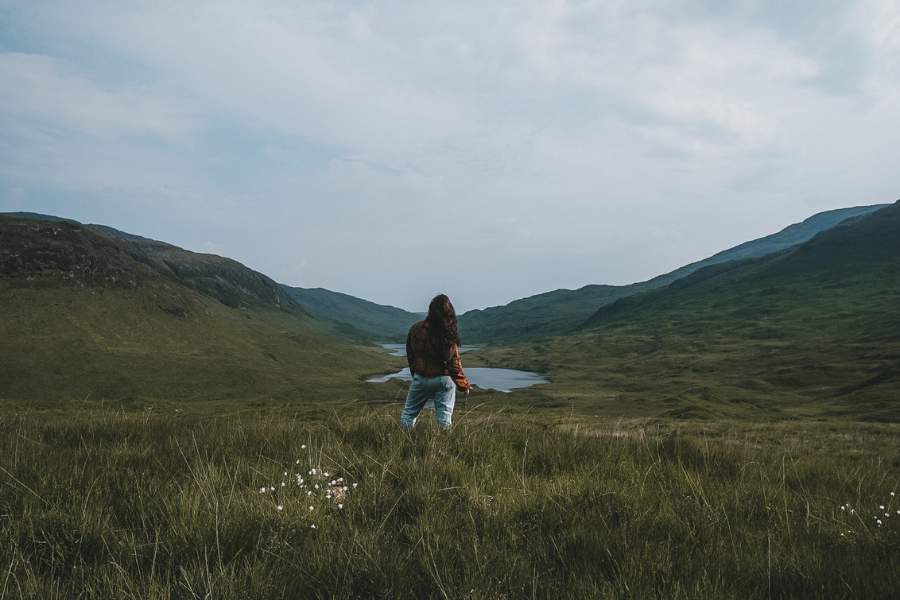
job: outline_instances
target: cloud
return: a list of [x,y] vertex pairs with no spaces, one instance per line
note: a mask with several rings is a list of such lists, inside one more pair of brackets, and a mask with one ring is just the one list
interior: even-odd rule
[[122,87],[111,90],[86,76],[77,66],[62,58],[33,54],[7,52],[0,55],[0,130],[5,141],[0,147],[0,173],[17,182],[84,190],[118,185],[132,186],[159,182],[160,172],[166,172],[170,178],[180,170],[168,155],[171,146],[184,146],[196,129],[196,121],[188,109],[164,93],[147,87]]
[[74,65],[62,59],[35,54],[1,53],[0,58],[0,79],[4,92],[0,98],[0,114],[7,120],[15,119],[16,123],[73,132],[98,137],[125,135],[151,135],[173,140],[180,140],[190,133],[194,122],[184,109],[157,92],[146,87],[131,87],[110,91],[88,78]]
[[[180,223],[171,230],[178,242],[201,250],[206,240],[226,239],[235,257],[293,285],[315,282],[391,304],[391,294],[420,285],[413,270],[400,270],[394,283],[384,281],[384,267],[410,262],[405,244],[384,241],[407,238],[443,223],[459,264],[493,303],[548,289],[646,278],[803,219],[814,212],[854,203],[880,203],[896,195],[895,151],[900,133],[900,19],[896,3],[885,0],[823,1],[789,8],[781,2],[544,2],[366,3],[211,0],[142,2],[58,1],[43,3],[9,0],[7,17],[16,27],[0,28],[0,187],[23,189],[16,202],[36,196],[36,185],[49,186],[80,209],[101,212],[116,204],[135,224],[154,223],[164,235],[166,214]],[[502,286],[490,286],[495,273],[504,267],[509,273]]]
[[363,33],[365,16],[356,11],[342,14],[325,4],[273,5],[267,10],[253,4],[225,2],[204,2],[193,4],[168,4],[155,11],[112,10],[98,16],[88,33],[115,51],[149,65],[177,85],[182,92],[202,104],[207,115],[237,123],[246,128],[299,136],[318,144],[340,147],[357,154],[378,156],[380,160],[403,159],[460,128],[459,109],[447,99],[406,84],[403,71],[391,68],[402,49],[383,39]]

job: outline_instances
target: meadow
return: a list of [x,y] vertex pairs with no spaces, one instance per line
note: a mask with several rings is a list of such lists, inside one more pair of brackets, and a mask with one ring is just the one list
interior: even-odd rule
[[795,419],[830,419],[892,423],[900,422],[900,310],[900,260],[839,277],[831,273],[766,278],[763,285],[744,274],[726,274],[682,288],[677,287],[636,298],[617,312],[600,313],[595,322],[569,335],[554,336],[510,346],[489,347],[465,357],[465,366],[505,367],[540,372],[554,383],[550,386],[538,386],[524,394],[537,407],[574,407],[615,418],[619,416],[671,417],[677,419],[748,419],[753,421]]
[[569,409],[525,408],[508,403],[515,393],[458,409],[451,431],[436,430],[428,410],[412,432],[398,429],[399,404],[313,404],[218,412],[188,404],[132,410],[97,402],[53,410],[34,410],[4,400],[0,415],[0,599],[20,598],[896,598],[900,580],[900,429],[894,424],[823,421],[686,421],[666,418],[614,419]]

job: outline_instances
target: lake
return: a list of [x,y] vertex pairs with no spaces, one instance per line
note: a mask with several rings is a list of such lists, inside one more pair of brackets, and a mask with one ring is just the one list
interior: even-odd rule
[[[529,387],[535,385],[549,383],[549,380],[536,373],[510,369],[492,368],[469,368],[464,367],[463,371],[471,384],[483,389],[492,389],[507,393],[515,389]],[[406,381],[411,381],[409,369],[405,368],[399,372],[369,379],[368,382],[385,382],[394,378]],[[392,351],[392,356],[405,356],[405,344],[382,344],[384,348]],[[460,352],[479,349],[477,348],[461,347]]]
[[[406,348],[405,344],[381,344],[383,348],[391,351],[391,356],[406,356]],[[461,353],[474,350],[478,350],[481,348],[473,347],[461,347],[457,350]]]

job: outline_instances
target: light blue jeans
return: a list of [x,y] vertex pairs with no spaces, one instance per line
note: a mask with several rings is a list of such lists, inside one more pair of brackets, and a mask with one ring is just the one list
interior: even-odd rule
[[401,426],[409,428],[413,427],[420,412],[429,400],[434,399],[435,414],[438,426],[451,427],[451,417],[454,409],[456,392],[456,385],[450,376],[429,377],[413,374],[400,422]]

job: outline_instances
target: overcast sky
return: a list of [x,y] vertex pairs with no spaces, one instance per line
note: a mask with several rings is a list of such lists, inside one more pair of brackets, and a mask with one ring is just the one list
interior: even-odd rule
[[0,0],[0,211],[35,211],[91,222],[235,259],[287,285],[325,288],[420,312],[435,293],[448,293],[459,311],[501,304],[551,289],[642,281],[830,209],[895,201],[900,195],[900,0],[504,2],[171,0]]

